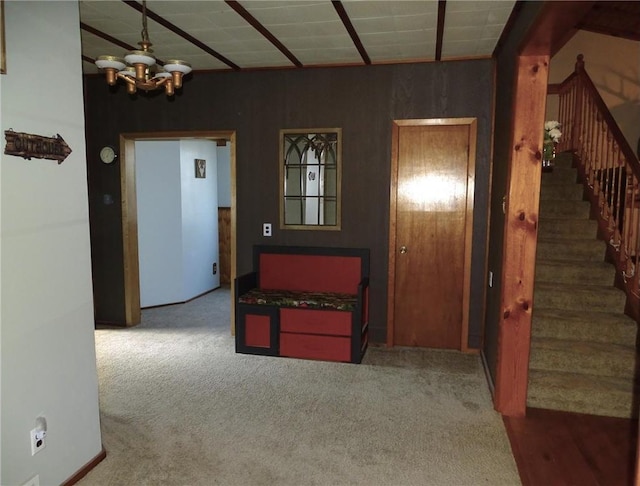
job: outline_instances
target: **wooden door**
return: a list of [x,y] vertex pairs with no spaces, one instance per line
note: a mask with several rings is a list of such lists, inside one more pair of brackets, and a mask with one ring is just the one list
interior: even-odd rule
[[471,240],[475,155],[475,119],[396,122],[397,127],[394,131],[394,160],[392,164],[391,213],[390,258],[390,289],[394,292],[389,297],[390,311],[388,340],[394,345],[459,349],[467,349]]

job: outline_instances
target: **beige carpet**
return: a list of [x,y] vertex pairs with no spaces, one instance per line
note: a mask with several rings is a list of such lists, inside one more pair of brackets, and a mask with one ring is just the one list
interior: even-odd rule
[[229,330],[229,290],[220,289],[189,303],[143,311],[143,324],[130,329],[96,330],[102,430],[107,457],[78,484],[83,485],[516,485],[520,483],[501,418],[493,409],[479,357],[444,351],[371,347],[361,365],[334,363],[236,354]]

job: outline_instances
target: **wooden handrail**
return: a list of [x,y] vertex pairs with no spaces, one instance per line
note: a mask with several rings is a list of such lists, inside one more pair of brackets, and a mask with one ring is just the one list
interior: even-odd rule
[[559,120],[563,128],[563,137],[559,145],[560,150],[573,152],[581,179],[585,183],[586,193],[599,224],[599,235],[608,243],[607,256],[617,267],[617,281],[627,292],[627,313],[640,322],[640,272],[638,266],[640,261],[640,165],[638,158],[625,138],[584,67],[584,57],[580,54],[577,58],[574,72],[561,83],[557,89],[560,99]]

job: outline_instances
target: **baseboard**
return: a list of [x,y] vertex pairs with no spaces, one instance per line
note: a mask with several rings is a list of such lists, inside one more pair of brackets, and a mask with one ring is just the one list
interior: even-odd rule
[[62,486],[71,486],[75,484],[79,481],[85,476],[95,467],[103,460],[105,459],[107,455],[106,451],[103,446],[101,450],[102,451],[86,464],[72,476],[64,482],[63,481]]

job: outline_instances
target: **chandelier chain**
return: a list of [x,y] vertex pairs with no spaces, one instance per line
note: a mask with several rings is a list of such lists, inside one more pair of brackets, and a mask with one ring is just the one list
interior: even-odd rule
[[142,22],[143,28],[141,34],[144,42],[149,42],[149,37],[147,27],[147,21],[146,4],[146,0],[142,0]]

